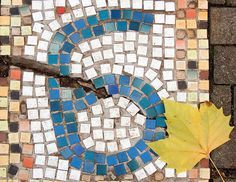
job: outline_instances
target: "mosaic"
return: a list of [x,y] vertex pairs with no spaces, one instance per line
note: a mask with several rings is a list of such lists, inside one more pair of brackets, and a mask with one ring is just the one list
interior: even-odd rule
[[[0,181],[57,181],[189,181],[207,182],[210,177],[210,171],[207,160],[203,160],[192,170],[177,174],[174,169],[166,167],[166,163],[160,160],[157,154],[147,146],[148,142],[164,139],[166,137],[165,108],[160,98],[167,98],[181,102],[187,102],[195,106],[199,103],[209,99],[208,62],[209,57],[207,28],[208,24],[208,0],[53,0],[1,0],[0,33],[0,55],[6,55],[20,57],[44,64],[52,65],[59,70],[61,77],[70,78],[81,78],[92,82],[95,90],[91,91],[83,86],[72,88],[61,85],[60,78],[46,75],[11,65],[8,77],[0,78]],[[104,87],[108,96],[103,98],[98,97],[96,91]]]

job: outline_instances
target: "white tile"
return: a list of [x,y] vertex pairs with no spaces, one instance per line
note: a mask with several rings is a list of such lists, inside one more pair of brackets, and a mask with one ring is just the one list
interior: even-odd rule
[[40,109],[40,119],[49,119],[50,117],[50,110],[48,109]]
[[80,124],[80,133],[85,134],[83,133],[89,134],[90,132],[90,124],[82,124],[84,123]]
[[182,172],[178,174],[177,175],[178,178],[186,178],[187,176],[187,172],[185,171],[186,172]]
[[165,2],[163,1],[155,1],[155,10],[165,10]]
[[114,106],[113,98],[111,97],[103,99],[103,103],[105,108],[109,108]]
[[124,68],[124,72],[128,73],[132,75],[133,75],[134,69],[134,65],[125,65]]
[[139,55],[141,55],[146,56],[147,54],[147,47],[145,46],[138,46],[137,53]]
[[165,22],[165,14],[156,14],[154,15],[155,21],[155,23],[160,24],[164,24]]
[[131,51],[135,50],[135,47],[134,42],[124,42],[124,45],[125,51]]
[[45,10],[50,9],[54,9],[54,5],[53,0],[47,0],[43,1],[43,6]]
[[34,150],[35,154],[44,154],[45,153],[44,144],[35,144],[34,146]]
[[127,62],[132,63],[133,63],[137,62],[137,58],[136,54],[130,53],[132,54],[127,54]]
[[79,62],[80,63],[82,59],[83,56],[84,55],[78,52],[73,52],[72,55],[71,60],[77,62]]
[[136,32],[126,32],[126,36],[127,40],[132,41],[136,41]]
[[80,64],[71,64],[71,73],[74,74],[81,74],[82,72],[82,65]]
[[46,64],[47,62],[47,56],[48,56],[46,52],[37,52],[37,54],[36,61],[41,62]]
[[35,98],[27,98],[26,100],[26,104],[28,109],[32,108],[36,108],[37,106],[37,99]]
[[127,112],[131,114],[133,116],[138,113],[140,109],[135,105],[136,104],[131,103],[126,110],[127,110]]
[[115,74],[122,75],[123,67],[124,66],[114,64],[113,67],[112,73]]
[[178,87],[177,89],[177,82],[175,81],[168,81],[167,84],[167,90],[170,91],[177,91]]
[[166,28],[165,27],[164,32],[165,37],[174,37],[174,28]]
[[153,47],[155,48],[152,49],[153,53],[152,51],[152,56],[155,57],[162,58],[163,56],[162,52],[162,48]]
[[173,48],[165,48],[165,58],[174,58],[175,56],[175,49]]
[[81,8],[77,8],[79,9],[74,9],[73,11],[73,15],[74,13],[75,18],[80,18],[84,16],[83,11]]
[[163,32],[163,25],[155,24],[153,26],[153,33],[158,34],[162,34]]
[[88,117],[87,112],[79,112],[81,113],[77,113],[78,120],[79,122],[83,122],[88,121]]
[[109,59],[114,58],[114,55],[112,49],[107,49],[109,50],[103,50],[103,55],[104,59]]
[[94,127],[100,127],[101,125],[101,118],[99,117],[93,117],[95,118],[91,118],[91,126]]
[[43,177],[43,169],[41,168],[33,168],[33,178],[36,179],[42,179]]
[[37,45],[38,40],[38,36],[28,36],[27,43],[29,45]]
[[36,22],[35,22],[33,26],[33,31],[38,33],[42,33],[42,31],[44,27],[44,25],[40,23]]
[[166,164],[166,163],[162,161],[159,159],[158,158],[155,162],[155,164],[159,169],[163,169]]
[[107,145],[108,152],[114,152],[118,151],[118,147],[116,142],[108,142]]
[[124,37],[123,33],[114,33],[114,40],[118,42],[123,42],[124,38]]
[[97,151],[104,152],[105,151],[106,143],[101,141],[96,141],[95,150]]
[[149,164],[144,167],[144,168],[148,175],[151,175],[157,170],[153,163],[149,163]]
[[104,140],[114,140],[114,131],[112,130],[105,130],[104,133]]
[[34,56],[35,52],[35,47],[33,46],[25,46],[24,51],[24,55]]
[[125,138],[126,136],[126,128],[117,128],[116,131],[116,137],[119,138]]
[[93,130],[93,139],[95,140],[99,139],[103,139],[103,130],[101,129],[95,129],[97,130]]
[[157,78],[157,73],[151,69],[147,69],[149,70],[145,73],[145,75],[151,82],[156,76]]
[[83,58],[82,61],[85,67],[89,67],[93,65],[94,64],[91,56],[90,56]]
[[48,47],[48,42],[46,41],[39,41],[37,49],[44,50],[46,51]]
[[50,154],[58,152],[58,151],[57,147],[55,143],[51,143],[47,145],[47,150],[49,155]]
[[148,58],[146,57],[139,56],[138,61],[138,65],[140,66],[147,67],[148,63]]
[[102,44],[105,45],[111,45],[112,43],[112,37],[110,36],[103,36],[102,39]]
[[80,170],[72,169],[70,169],[70,172],[69,179],[73,180],[78,181],[80,180],[81,172]]
[[92,49],[102,48],[100,47],[102,47],[101,43],[99,39],[94,39],[90,41],[90,42]]
[[92,67],[92,68],[85,70],[85,73],[89,80],[90,79],[96,77],[98,75],[95,69]]
[[147,0],[145,1],[144,2],[144,9],[147,10],[152,10],[153,8],[153,1]]
[[168,178],[175,177],[175,169],[171,168],[165,168],[165,177]]
[[162,87],[163,83],[162,81],[157,78],[155,78],[151,83],[152,86],[157,90]]
[[136,1],[132,1],[132,5],[133,9],[142,9],[143,1],[144,0],[134,0]]
[[187,93],[185,92],[177,92],[177,96],[175,97],[177,97],[177,101],[180,102],[186,102],[187,100]]
[[56,139],[54,131],[47,131],[49,132],[44,132],[45,137],[47,142],[57,141],[56,140]]
[[152,39],[152,44],[155,45],[162,46],[163,42],[162,44],[163,40],[162,42],[163,37],[161,36],[153,36]]
[[106,1],[107,0],[96,0],[97,9],[98,8],[106,7],[107,6]]
[[112,108],[109,110],[110,116],[110,118],[119,118],[120,116],[120,109],[118,108]]
[[44,30],[42,34],[41,38],[46,40],[49,41],[51,40],[53,33],[47,30]]
[[124,0],[120,0],[120,7],[123,8],[130,8],[131,6],[130,1]]
[[122,53],[124,51],[123,48],[123,44],[113,44],[113,48],[115,53]]
[[51,22],[50,21],[49,26],[52,31],[56,31],[57,30],[61,27],[57,20],[55,20]]
[[139,77],[141,77],[141,79],[144,75],[144,68],[142,67],[135,67],[134,72],[134,76]]
[[166,24],[173,25],[175,24],[175,19],[176,21],[175,15],[166,15]]
[[32,10],[42,10],[42,1],[32,1]]
[[32,132],[37,131],[41,131],[41,123],[38,121],[31,121],[31,126],[30,124],[31,130]]
[[165,5],[165,10],[168,11],[175,11],[175,2],[166,2]]
[[129,102],[129,99],[123,98],[125,97],[120,97],[117,105],[124,109],[128,106]]
[[98,105],[92,106],[92,111],[94,115],[99,115],[103,113],[103,111],[101,105],[100,104]]
[[174,47],[175,43],[175,42],[174,38],[166,38],[164,39],[165,45],[165,47]]
[[45,173],[44,177],[51,179],[55,179],[56,171],[56,169],[47,167],[45,171]]
[[65,0],[55,0],[55,6],[58,7],[65,7]]
[[67,177],[67,171],[59,170],[57,170],[56,179],[59,180],[66,181]]
[[69,161],[67,160],[59,159],[58,165],[58,169],[64,170],[68,170],[69,165]]
[[108,3],[108,5],[109,7],[118,6],[118,0],[109,0]]
[[81,0],[82,4],[84,7],[91,6],[92,4],[91,0]]
[[86,6],[85,11],[88,17],[89,16],[96,15],[96,11],[94,7],[95,6],[89,6],[91,7],[87,7]]
[[120,120],[121,124],[121,126],[128,126],[129,127],[131,122],[131,118],[130,117],[122,116]]
[[125,55],[123,54],[115,54],[115,63],[124,63],[125,61]]
[[164,68],[167,69],[174,69],[174,60],[166,59],[164,61]]
[[28,111],[28,119],[32,120],[37,119],[39,118],[38,114],[38,110],[36,109],[31,109],[29,110]]
[[173,72],[171,71],[164,71],[162,72],[163,76],[163,80],[173,80]]
[[127,139],[122,139],[121,138],[120,143],[122,150],[127,149],[131,147],[131,143],[129,138],[125,138]]
[[130,138],[136,138],[140,137],[140,133],[138,128],[137,127],[135,128],[130,128],[129,131]]
[[76,6],[80,4],[80,1],[78,0],[69,0],[69,3],[71,7],[72,7]]
[[147,177],[146,173],[145,173],[144,169],[140,169],[134,173],[138,181],[139,181]]
[[134,122],[138,124],[143,126],[146,121],[146,117],[138,113],[135,118]]
[[36,155],[35,164],[38,165],[45,165],[46,157],[47,156],[41,155]]
[[59,156],[48,156],[48,164],[47,162],[48,166],[50,166],[57,167],[59,158],[57,157]]
[[105,122],[103,124],[103,128],[109,129],[113,129],[114,127],[114,119],[111,119],[105,118],[103,122]]
[[43,133],[33,133],[33,142],[36,143],[43,143],[44,141]]
[[95,63],[96,62],[103,60],[103,56],[101,51],[96,51],[98,52],[94,52],[92,53],[92,57]]
[[55,20],[55,15],[54,11],[45,11],[45,20]]
[[100,67],[101,70],[101,74],[106,74],[111,73],[111,68],[110,64],[101,64]]
[[93,137],[89,137],[85,139],[84,138],[83,143],[87,149],[93,146],[94,146],[94,142],[92,138]]
[[50,120],[45,120],[47,121],[42,121],[42,124],[44,131],[47,130],[53,129],[52,121]]
[[148,44],[148,35],[139,34],[138,39],[138,43],[141,44]]
[[46,94],[45,87],[36,87],[35,90],[35,94],[37,97],[40,96],[46,96]]
[[158,91],[158,94],[160,98],[168,98],[169,96],[169,95],[166,89],[161,89],[163,90]]
[[65,13],[61,15],[62,21],[64,23],[68,23],[72,21],[72,18],[70,13]]

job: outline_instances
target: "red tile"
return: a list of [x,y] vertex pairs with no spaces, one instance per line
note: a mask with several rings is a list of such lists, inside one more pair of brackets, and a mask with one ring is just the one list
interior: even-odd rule
[[65,8],[63,7],[58,7],[57,6],[56,11],[58,14],[62,14],[65,13]]
[[10,74],[10,78],[14,80],[20,80],[21,78],[21,71],[18,69],[11,69]]
[[200,167],[203,168],[209,168],[209,160],[207,159],[202,159],[200,162]]
[[34,160],[34,158],[30,157],[28,157],[24,156],[23,159],[23,167],[28,168],[33,168]]
[[193,19],[197,18],[196,17],[196,10],[194,9],[187,9],[186,12],[186,18]]

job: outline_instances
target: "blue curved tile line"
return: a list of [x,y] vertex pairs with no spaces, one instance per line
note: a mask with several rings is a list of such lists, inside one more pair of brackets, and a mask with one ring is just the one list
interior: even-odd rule
[[[162,116],[165,111],[164,106],[160,98],[154,88],[143,80],[137,77],[131,78],[130,76],[109,74],[98,77],[92,80],[95,87],[98,88],[105,87],[110,95],[118,94],[129,99],[139,106],[145,113],[147,117],[143,137],[136,144],[127,150],[115,154],[109,155],[88,150],[81,145],[81,141],[78,135],[77,123],[76,121],[75,114],[72,110],[74,109],[78,111],[85,109],[96,103],[98,99],[93,92],[86,93],[82,87],[73,90],[73,94],[76,100],[72,101],[71,92],[67,98],[60,89],[60,86],[58,82],[55,78],[49,78],[48,80],[50,99],[51,116],[59,150],[64,159],[70,159],[70,166],[78,169],[82,169],[83,172],[92,174],[96,171],[96,175],[106,175],[109,166],[113,166],[115,174],[118,176],[126,174],[129,171],[126,171],[127,167],[133,172],[140,167],[140,164],[136,161],[140,159],[144,165],[153,159],[153,155],[157,156],[145,143],[145,141],[155,141],[165,138],[165,132],[156,132],[156,127],[166,127],[165,118]],[[138,97],[133,95],[134,91],[138,93]],[[118,81],[116,81],[115,76],[119,77]]]
[[48,53],[48,64],[60,64],[60,71],[61,75],[70,75],[70,68],[68,64],[70,63],[70,59],[67,59],[74,48],[76,44],[89,39],[93,37],[93,38],[104,35],[104,34],[117,31],[124,32],[130,30],[144,33],[148,34],[152,27],[154,20],[154,15],[149,13],[145,13],[140,11],[126,10],[120,10],[115,9],[111,10],[100,10],[97,15],[90,16],[85,19],[80,19],[68,24],[63,27],[55,34],[49,47]]

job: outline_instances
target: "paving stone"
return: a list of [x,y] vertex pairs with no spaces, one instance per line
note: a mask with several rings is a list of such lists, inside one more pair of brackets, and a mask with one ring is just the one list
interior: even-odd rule
[[227,0],[227,5],[234,6],[236,6],[236,1],[234,0]]
[[232,8],[211,8],[210,11],[210,23],[211,21],[210,33],[211,43],[214,44],[236,44],[236,9]]
[[234,124],[236,127],[236,87],[234,87],[234,108],[233,106],[234,112],[234,116],[233,114],[234,118]]
[[214,50],[214,82],[217,84],[236,84],[236,47],[232,46],[226,47],[220,46],[216,46]]
[[225,4],[226,0],[209,0],[207,1],[211,4]]
[[223,107],[224,114],[227,115],[231,114],[231,91],[230,86],[214,85],[213,84],[211,96],[211,100],[218,108]]

